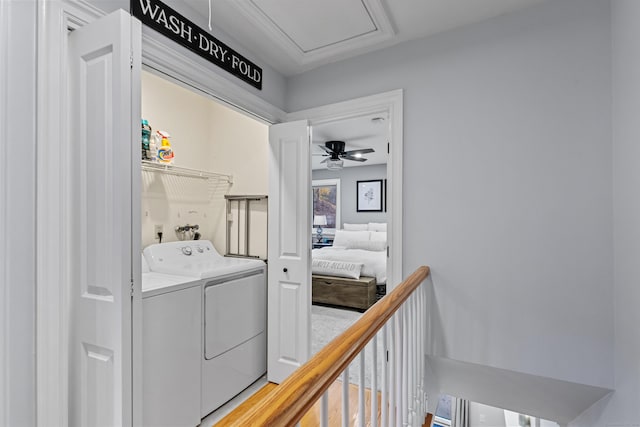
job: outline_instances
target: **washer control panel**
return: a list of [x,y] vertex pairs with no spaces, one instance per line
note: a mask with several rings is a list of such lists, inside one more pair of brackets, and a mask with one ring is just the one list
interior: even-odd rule
[[207,240],[199,240],[197,241],[177,241],[151,245],[144,249],[144,255],[151,269],[158,271],[158,267],[162,265],[174,265],[186,262],[207,261],[212,259],[223,258],[215,249],[212,243]]

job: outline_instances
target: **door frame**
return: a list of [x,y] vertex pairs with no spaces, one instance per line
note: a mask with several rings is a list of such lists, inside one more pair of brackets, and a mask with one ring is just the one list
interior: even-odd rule
[[[72,148],[69,144],[67,125],[67,33],[107,14],[84,0],[37,0],[37,124],[36,164],[37,170],[36,224],[36,414],[38,426],[68,425],[68,321],[69,295],[66,282],[73,267],[73,261],[68,257],[69,233],[73,233],[74,225],[68,222],[67,208],[70,197],[69,189],[68,154]],[[390,283],[398,283],[401,277],[402,225],[402,90],[394,91],[288,114],[181,51],[173,42],[154,32],[143,28],[142,41],[142,57],[143,69],[162,75],[181,85],[194,88],[234,109],[268,124],[272,124],[300,118],[309,118],[311,125],[342,118],[354,117],[371,112],[388,111],[393,147],[389,163],[393,174],[388,173],[391,182],[390,215],[393,219],[390,236],[393,276],[388,275]],[[141,355],[134,350],[133,359],[134,407],[141,407]],[[141,324],[141,312],[134,309],[133,326]],[[134,425],[141,421],[134,416]]]
[[[68,425],[68,356],[69,294],[66,283],[74,264],[68,255],[69,236],[74,230],[74,225],[68,222],[66,213],[70,195],[69,189],[68,154],[72,148],[68,143],[67,61],[67,32],[107,15],[104,11],[82,0],[38,0],[37,11],[38,34],[37,65],[37,173],[36,226],[38,230],[36,244],[36,414],[38,426]],[[160,35],[143,29],[142,42],[142,60],[144,69],[164,76],[179,84],[189,86],[265,123],[284,122],[286,113],[185,54],[174,43]],[[141,353],[134,349],[133,360],[134,383],[133,401],[134,407],[141,407]],[[134,307],[132,322],[134,334],[141,335],[141,310]],[[134,411],[134,425],[141,425],[141,411]],[[133,223],[139,228],[139,220]]]
[[307,119],[312,127],[315,125],[373,114],[387,114],[388,120],[389,152],[389,159],[387,165],[387,186],[390,190],[387,199],[387,221],[391,226],[388,230],[388,249],[390,259],[387,264],[387,291],[391,290],[403,280],[402,263],[402,204],[403,196],[402,192],[403,138],[403,89],[398,89],[391,91],[293,112],[287,115],[287,121]]

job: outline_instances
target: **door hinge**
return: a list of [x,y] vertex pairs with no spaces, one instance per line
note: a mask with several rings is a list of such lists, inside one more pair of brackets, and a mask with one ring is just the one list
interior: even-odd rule
[[387,253],[387,258],[391,257],[390,256],[390,248],[388,245],[386,249]]
[[387,146],[387,151],[389,155],[390,153],[390,143],[388,143]]
[[133,279],[131,279],[130,284],[130,294],[132,298],[134,295],[134,283]]
[[134,59],[133,53],[131,53],[130,56],[130,69],[133,69]]

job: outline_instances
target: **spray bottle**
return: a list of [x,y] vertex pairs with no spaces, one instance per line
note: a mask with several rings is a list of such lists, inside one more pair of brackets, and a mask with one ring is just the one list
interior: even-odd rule
[[156,132],[161,136],[162,140],[161,145],[158,149],[158,154],[157,156],[160,163],[168,164],[172,164],[174,159],[174,153],[172,150],[171,145],[169,140],[170,136],[167,132],[163,131]]

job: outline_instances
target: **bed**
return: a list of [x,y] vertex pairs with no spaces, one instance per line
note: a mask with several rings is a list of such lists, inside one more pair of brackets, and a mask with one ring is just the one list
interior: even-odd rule
[[383,295],[387,279],[386,275],[387,251],[386,224],[369,223],[371,224],[345,224],[345,229],[336,231],[332,246],[312,250],[312,301],[316,303],[336,305],[365,310],[376,301],[378,296]]

